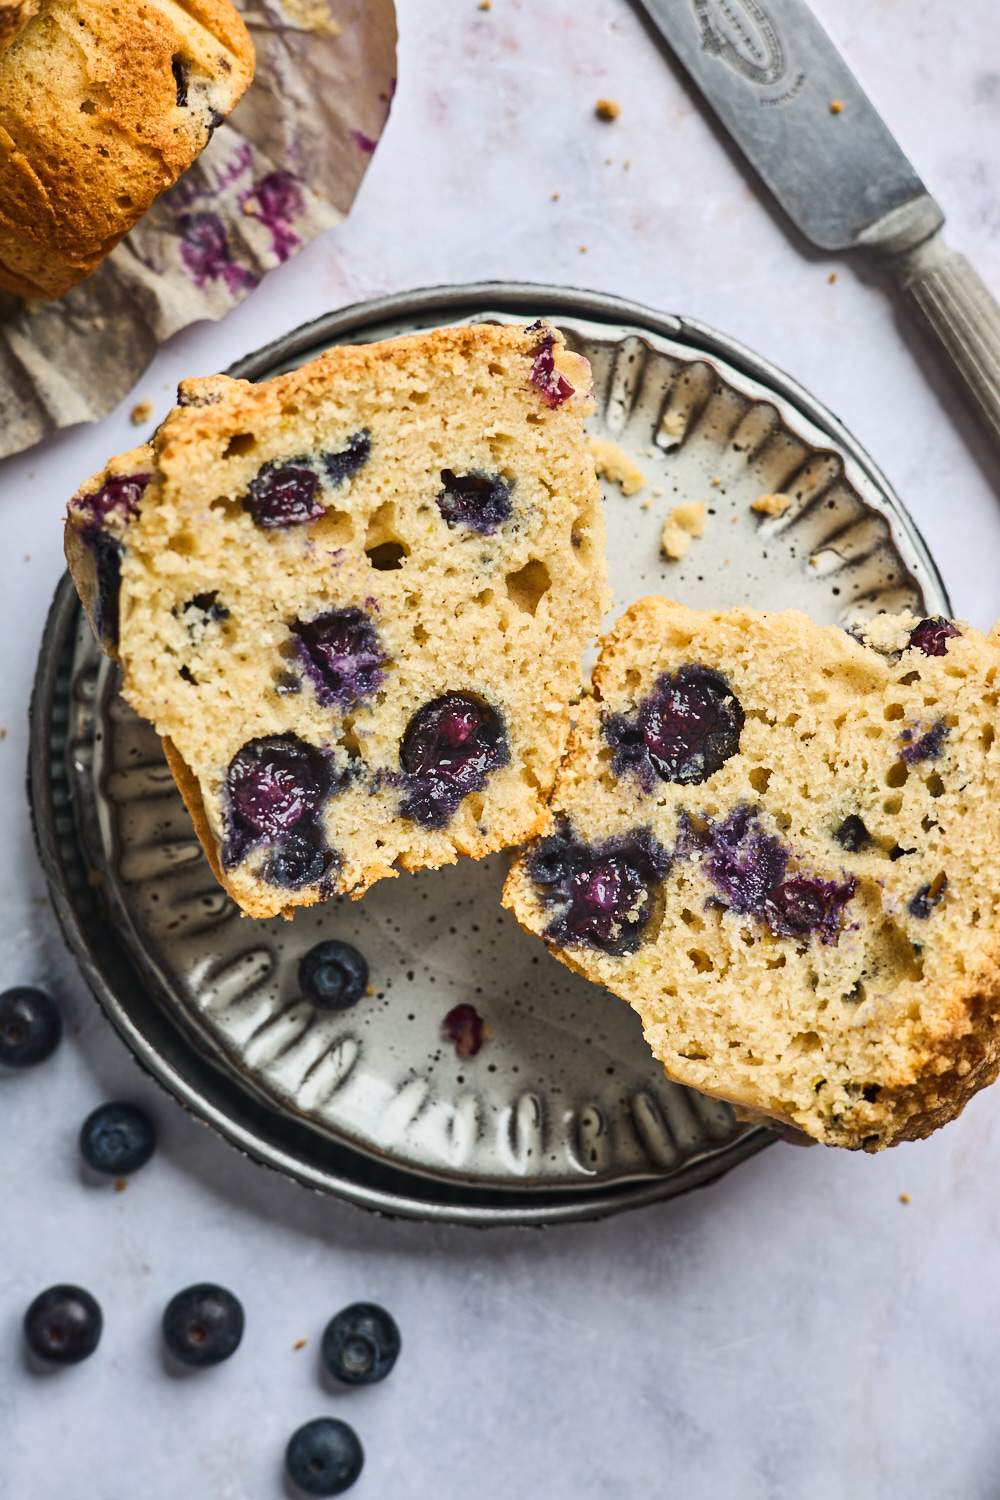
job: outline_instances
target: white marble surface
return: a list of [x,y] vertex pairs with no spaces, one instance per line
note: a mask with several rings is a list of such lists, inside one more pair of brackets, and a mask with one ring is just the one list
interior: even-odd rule
[[[238,1157],[143,1078],[95,1008],[62,947],[32,845],[23,791],[28,691],[45,610],[61,569],[59,512],[76,483],[133,440],[127,403],[97,428],[74,430],[0,468],[0,628],[7,647],[0,685],[0,983],[41,982],[58,994],[72,1026],[60,1053],[36,1072],[1,1080],[0,1495],[18,1500],[260,1500],[284,1494],[280,1455],[299,1422],[325,1412],[344,1414],[362,1435],[368,1464],[353,1494],[361,1497],[601,1500],[645,1494],[817,1500],[985,1500],[1000,1493],[996,1353],[1000,1306],[1000,1091],[989,1091],[933,1140],[871,1158],[777,1145],[704,1193],[598,1225],[539,1232],[475,1232],[382,1222],[279,1180]],[[163,412],[178,377],[212,371],[310,317],[370,295],[447,281],[502,277],[592,286],[695,316],[730,332],[786,368],[840,414],[893,480],[934,550],[959,614],[985,627],[1000,613],[1000,463],[988,452],[897,315],[885,286],[861,265],[810,253],[766,203],[625,0],[492,0],[400,0],[400,86],[391,121],[349,222],[284,267],[220,326],[200,325],[170,343],[137,390]],[[1000,294],[1000,11],[995,0],[823,0],[825,16],[947,213],[952,239]],[[221,1280],[245,1300],[248,1331],[239,1355],[217,1370],[178,1380],[162,1367],[156,1326],[168,1296],[194,1279]],[[343,1396],[322,1388],[316,1342],[328,1315],[356,1296],[384,1301],[401,1323],[404,1353],[386,1384]],[[105,1339],[89,1363],[44,1379],[26,1370],[17,1333],[24,1307],[40,1288],[64,1278],[90,1287],[106,1309]],[[161,1151],[122,1195],[82,1182],[73,1141],[84,1113],[114,1095],[147,1102],[161,1130]],[[618,98],[623,113],[610,127],[592,118],[598,96]]]

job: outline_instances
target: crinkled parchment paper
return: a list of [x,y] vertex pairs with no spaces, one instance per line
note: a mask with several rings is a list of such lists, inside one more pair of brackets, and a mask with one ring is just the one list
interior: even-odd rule
[[266,272],[347,215],[388,115],[395,79],[396,26],[393,0],[237,0],[258,52],[256,74],[250,90],[195,163],[157,202],[93,275],[54,303],[25,303],[0,290],[0,458],[22,450],[59,428],[101,418],[131,389],[164,340],[196,320],[220,318],[252,290]]

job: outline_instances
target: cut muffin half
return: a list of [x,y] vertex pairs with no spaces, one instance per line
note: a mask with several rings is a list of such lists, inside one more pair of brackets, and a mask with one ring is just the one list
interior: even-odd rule
[[594,675],[595,697],[582,705],[543,835],[518,860],[505,887],[504,904],[566,964],[630,1002],[640,1015],[647,1040],[671,1077],[762,1117],[787,1123],[828,1144],[872,1150],[924,1135],[958,1114],[971,1095],[997,1075],[1000,1028],[1000,814],[1000,752],[994,741],[1000,685],[1000,637],[941,620],[880,616],[854,633],[816,625],[799,613],[696,612],[654,597],[634,604],[606,640]]
[[73,576],[98,635],[123,666],[125,698],[156,727],[215,873],[246,912],[265,917],[346,890],[358,895],[380,877],[489,853],[522,841],[539,828],[567,733],[569,700],[579,689],[581,648],[598,627],[604,600],[603,516],[593,463],[582,442],[582,421],[590,408],[589,369],[546,324],[523,328],[483,324],[331,351],[303,368],[259,386],[223,377],[189,381],[150,446],[115,459],[70,502],[65,541]]

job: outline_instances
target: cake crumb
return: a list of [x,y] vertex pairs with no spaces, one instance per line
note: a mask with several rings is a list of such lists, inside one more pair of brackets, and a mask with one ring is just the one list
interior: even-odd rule
[[629,496],[642,489],[646,482],[646,478],[638,467],[615,442],[594,437],[587,437],[586,447],[593,457],[597,474],[619,485],[623,494]]
[[844,105],[842,100],[838,99],[834,99],[830,103],[829,109],[831,114],[838,115],[843,111]]
[[551,196],[553,201],[559,200],[560,196],[560,192],[553,192]]
[[657,498],[662,496],[664,492],[663,486],[654,486],[652,490],[652,496]]
[[765,493],[752,502],[750,508],[754,511],[772,517],[779,516],[792,505],[791,497],[781,493]]
[[681,441],[685,434],[687,426],[687,413],[680,410],[669,410],[664,413],[655,441],[662,444],[669,444]]
[[[296,1341],[293,1346],[293,1349],[297,1351],[306,1347],[309,1339],[303,1338]],[[480,8],[489,8],[489,0],[487,0],[486,6]]]
[[489,11],[491,8],[491,0],[480,0],[478,8],[482,11]]
[[596,114],[599,119],[610,123],[620,115],[620,106],[616,101],[609,99],[598,99],[596,106]]
[[837,273],[834,271],[830,271],[828,278],[828,284],[834,284],[837,279]]
[[685,502],[672,508],[664,525],[661,540],[662,550],[668,559],[679,560],[685,556],[693,539],[703,536],[706,525],[706,507],[703,502]]
[[653,501],[652,495],[641,502],[640,508],[645,511],[649,510],[652,507]]
[[588,253],[588,248],[585,244],[580,247],[580,253]]
[[325,0],[282,0],[282,6],[288,18],[301,28],[322,35],[335,38],[340,35],[342,29],[333,17],[329,6]]
[[7,728],[0,728],[0,741],[4,740],[7,736]]
[[123,1178],[118,1178],[114,1184],[114,1189],[116,1193],[124,1192],[128,1187],[127,1179]]
[[715,476],[712,481],[713,487],[718,487],[721,485],[722,481],[720,476]]
[[909,1194],[904,1192],[899,1194],[899,1201],[903,1204],[911,1204],[911,1198]]
[[144,399],[136,404],[132,409],[130,415],[130,419],[133,425],[137,426],[141,425],[147,421],[152,417],[154,410],[153,402],[148,399]]

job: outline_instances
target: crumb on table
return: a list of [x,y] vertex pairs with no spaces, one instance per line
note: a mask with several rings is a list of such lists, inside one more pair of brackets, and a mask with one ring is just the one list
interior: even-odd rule
[[661,540],[662,549],[667,558],[678,561],[685,556],[693,539],[703,536],[706,525],[706,505],[702,502],[684,502],[672,508],[664,525]]
[[844,105],[842,100],[838,99],[834,99],[830,103],[829,109],[831,114],[838,115],[843,111]]
[[910,1204],[911,1198],[909,1194],[904,1192],[899,1194],[899,1201],[903,1204]]
[[147,398],[138,402],[132,409],[130,415],[130,419],[133,425],[140,426],[152,417],[154,410],[154,406],[152,401]]
[[791,506],[792,502],[789,496],[779,493],[765,493],[752,502],[750,508],[754,511],[772,517],[779,516]]
[[609,99],[598,99],[595,112],[598,118],[608,122],[612,121],[618,117],[620,113],[620,106],[616,101]]
[[587,437],[587,447],[594,460],[596,473],[619,485],[624,495],[629,496],[635,493],[645,485],[647,479],[631,458],[613,441],[592,437]]

